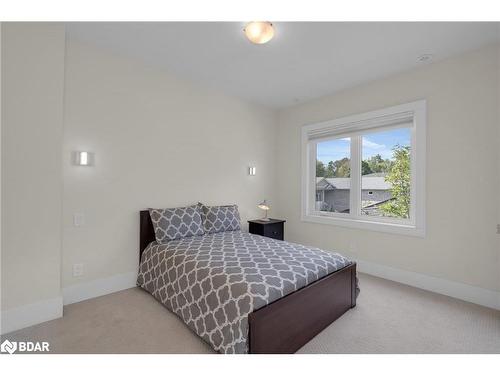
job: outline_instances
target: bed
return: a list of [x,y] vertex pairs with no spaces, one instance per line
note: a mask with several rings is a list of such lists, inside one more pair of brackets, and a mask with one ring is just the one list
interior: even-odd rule
[[215,351],[222,353],[294,353],[316,335],[351,308],[355,307],[358,292],[355,263],[338,254],[240,231],[218,233],[181,239],[165,244],[157,244],[149,211],[140,211],[140,260],[138,285],[150,293],[166,307],[184,321],[186,325],[212,346]]

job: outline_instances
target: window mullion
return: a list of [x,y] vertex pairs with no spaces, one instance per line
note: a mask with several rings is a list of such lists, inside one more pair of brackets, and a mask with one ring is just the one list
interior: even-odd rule
[[316,167],[317,143],[318,142],[314,141],[309,144],[310,149],[309,160],[309,189],[310,193],[308,195],[308,200],[309,200],[308,204],[310,212],[316,211],[315,205],[316,197]]
[[355,217],[361,217],[361,163],[362,135],[356,135],[351,137],[351,167],[350,165],[351,172],[350,176],[351,176],[350,198],[351,208],[351,215]]

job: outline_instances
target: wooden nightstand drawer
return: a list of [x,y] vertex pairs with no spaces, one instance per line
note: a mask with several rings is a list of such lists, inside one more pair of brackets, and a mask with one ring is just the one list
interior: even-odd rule
[[252,220],[248,221],[249,225],[249,232],[253,234],[257,234],[271,238],[280,240],[284,240],[284,226],[285,220],[270,219],[270,221]]
[[282,221],[281,223],[277,223],[266,225],[264,227],[264,236],[276,239],[283,240],[284,238],[284,224]]

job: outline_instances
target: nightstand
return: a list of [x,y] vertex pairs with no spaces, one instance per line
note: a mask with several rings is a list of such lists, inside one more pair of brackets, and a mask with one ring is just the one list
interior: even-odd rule
[[257,220],[248,220],[249,226],[249,233],[256,234],[271,238],[280,240],[284,240],[284,226],[285,220],[270,219],[269,221]]

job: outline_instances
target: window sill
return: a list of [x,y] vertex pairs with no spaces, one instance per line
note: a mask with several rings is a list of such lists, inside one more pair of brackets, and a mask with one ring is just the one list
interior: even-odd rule
[[360,219],[336,217],[308,214],[302,216],[301,220],[304,222],[308,222],[331,225],[354,229],[358,229],[375,231],[400,235],[404,235],[425,238],[425,229],[416,227],[416,226],[409,224],[392,223],[371,221]]

